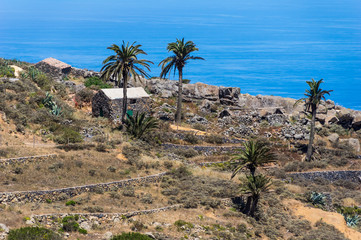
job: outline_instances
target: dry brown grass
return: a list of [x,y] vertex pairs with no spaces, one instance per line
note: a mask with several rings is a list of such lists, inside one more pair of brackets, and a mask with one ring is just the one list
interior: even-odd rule
[[[158,173],[167,170],[161,164],[156,168],[149,167],[148,170],[145,166],[140,170],[124,161],[120,160],[116,157],[118,153],[115,149],[107,153],[103,153],[92,150],[79,150],[77,151],[63,152],[55,159],[44,161],[38,163],[20,164],[5,167],[0,169],[0,191],[15,191],[38,190],[43,190],[99,183],[107,182],[149,175]],[[15,169],[20,168],[22,172],[21,174],[16,174]],[[110,166],[117,170],[114,172],[108,170]]]

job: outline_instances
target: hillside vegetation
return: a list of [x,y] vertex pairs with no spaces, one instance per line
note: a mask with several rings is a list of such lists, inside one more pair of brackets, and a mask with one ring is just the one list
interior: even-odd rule
[[[311,161],[305,161],[309,134],[310,119],[295,114],[295,110],[287,112],[287,106],[268,108],[255,108],[250,105],[236,105],[231,101],[208,100],[188,97],[183,103],[183,112],[180,126],[175,125],[176,98],[172,96],[166,97],[155,93],[149,85],[143,86],[152,93],[150,118],[138,116],[129,117],[125,125],[121,126],[103,118],[93,118],[91,112],[91,100],[97,89],[111,86],[96,77],[82,78],[70,75],[59,81],[28,63],[15,60],[0,59],[0,159],[53,154],[57,156],[28,162],[14,161],[7,165],[0,163],[0,239],[85,239],[278,239],[301,240],[361,239],[361,184],[357,176],[361,176],[361,161],[357,145],[361,135],[355,124],[345,124],[341,117],[344,110],[338,110],[338,121],[328,122],[317,120],[313,157]],[[318,171],[328,173],[307,177],[295,174]],[[360,171],[357,175],[338,175],[340,171]],[[37,196],[29,194],[22,198],[17,191],[30,191]],[[63,189],[62,192],[49,194],[43,190]],[[15,71],[12,65],[22,68],[15,81]],[[149,180],[149,176],[165,173],[155,180]],[[248,102],[255,101],[253,97],[242,95]],[[244,143],[257,143],[255,149]],[[7,193],[14,197],[6,199]],[[92,184],[96,187],[81,187]],[[159,83],[158,79],[148,81]]]

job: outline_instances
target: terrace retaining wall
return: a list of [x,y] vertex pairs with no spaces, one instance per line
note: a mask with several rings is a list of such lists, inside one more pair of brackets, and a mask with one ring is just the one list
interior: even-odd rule
[[57,157],[57,154],[49,154],[45,155],[30,156],[24,157],[12,158],[4,159],[0,159],[0,166],[5,166],[18,163],[28,163],[37,161],[43,161],[47,160],[54,159]]
[[165,172],[159,174],[136,178],[123,180],[106,183],[95,184],[73,187],[49,190],[29,191],[5,192],[0,192],[0,204],[14,203],[37,202],[45,202],[50,200],[53,201],[64,200],[69,198],[86,192],[107,191],[113,190],[124,187],[129,186],[135,186],[147,183],[152,183],[160,181],[162,177],[167,173]]
[[309,180],[313,180],[319,178],[323,178],[328,180],[332,182],[334,181],[341,180],[348,180],[352,182],[361,183],[361,172],[360,170],[356,171],[323,171],[305,172],[293,173],[289,173],[288,176],[294,178],[303,178]]
[[94,221],[105,224],[108,223],[115,223],[119,222],[123,219],[128,218],[139,215],[144,215],[156,213],[171,210],[180,208],[183,204],[178,204],[154,209],[134,211],[133,212],[117,213],[57,213],[53,214],[33,215],[31,217],[31,221],[36,222],[42,224],[48,224],[54,222],[54,219],[61,218],[68,216],[79,216],[79,222],[89,221],[94,223]]
[[167,150],[176,149],[186,150],[191,149],[195,150],[204,155],[209,156],[207,155],[219,154],[223,154],[236,151],[236,150],[242,148],[239,146],[209,146],[191,145],[187,145],[167,144],[162,144],[163,149]]

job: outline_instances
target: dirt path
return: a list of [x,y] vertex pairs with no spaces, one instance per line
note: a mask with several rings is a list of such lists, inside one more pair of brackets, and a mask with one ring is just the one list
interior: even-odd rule
[[322,218],[322,221],[333,226],[345,235],[348,239],[355,240],[361,240],[361,233],[351,228],[347,227],[343,216],[339,213],[323,211],[324,210],[304,206],[304,204],[296,200],[287,200],[283,203],[290,208],[295,216],[301,216],[305,219],[311,222],[312,226],[313,225]]
[[11,67],[15,70],[14,73],[15,77],[19,77],[20,76],[20,72],[24,70],[23,69],[15,65],[10,65],[10,67]]
[[171,124],[170,126],[172,130],[188,131],[196,132],[199,135],[207,135],[207,132],[202,131],[186,127],[178,126]]

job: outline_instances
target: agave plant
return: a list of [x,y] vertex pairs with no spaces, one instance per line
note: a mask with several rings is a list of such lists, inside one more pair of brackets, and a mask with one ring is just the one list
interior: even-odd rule
[[139,114],[138,112],[134,115],[136,116],[130,116],[128,113],[126,119],[124,123],[126,127],[126,132],[133,136],[135,138],[140,138],[145,134],[158,127],[158,121],[154,118],[150,116],[146,117],[146,114],[144,113]]
[[32,81],[36,81],[37,77],[41,74],[41,70],[40,72],[36,67],[32,66],[31,66],[28,71],[27,77],[31,79]]
[[346,222],[347,226],[352,227],[358,225],[358,224],[361,219],[361,217],[360,216],[356,214],[352,216],[347,214],[345,214],[343,215]]
[[62,115],[61,107],[59,107],[55,104],[51,110],[50,109],[50,113],[56,116],[58,116]]
[[42,102],[45,107],[52,109],[52,108],[55,104],[53,100],[53,96],[48,92],[46,92],[46,95]]
[[308,200],[314,205],[323,205],[321,206],[325,205],[325,198],[326,198],[324,194],[315,192],[311,192],[311,193]]
[[61,107],[57,106],[56,102],[53,100],[53,96],[48,92],[46,92],[46,95],[42,102],[45,107],[49,109],[50,113],[56,116],[60,116],[62,114]]

